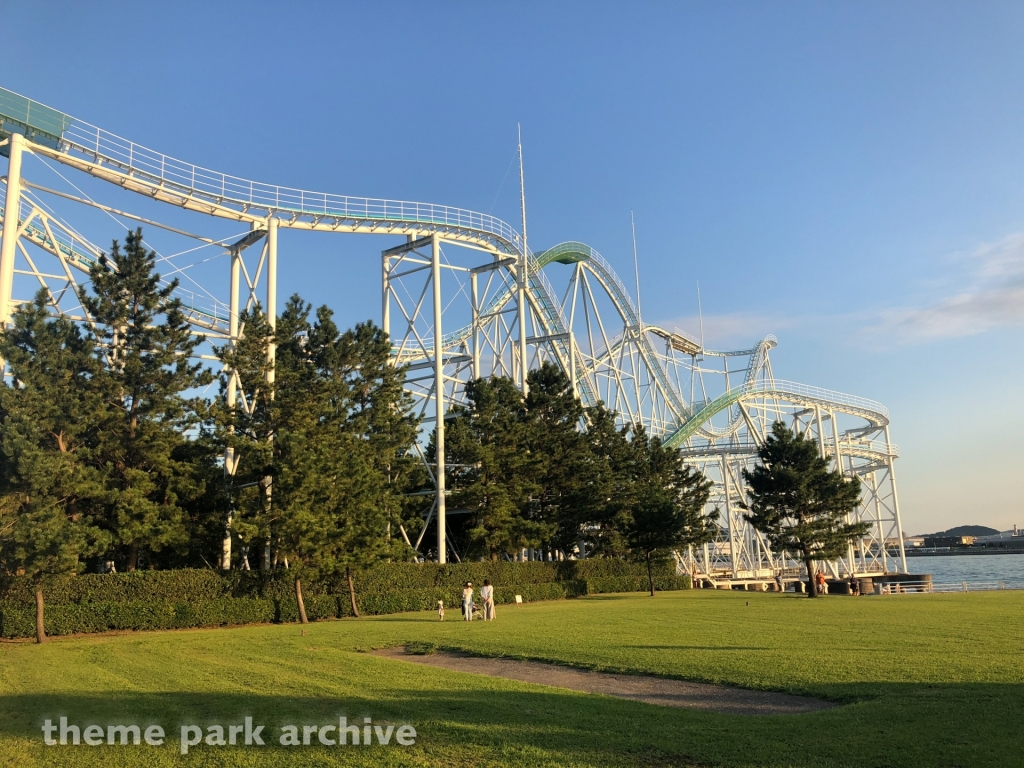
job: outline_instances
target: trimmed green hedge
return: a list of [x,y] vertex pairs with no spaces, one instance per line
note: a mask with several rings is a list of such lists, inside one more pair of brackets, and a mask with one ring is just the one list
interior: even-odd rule
[[[248,571],[178,570],[174,571],[146,571],[122,574],[90,574],[64,579],[45,588],[45,627],[48,634],[60,635],[121,630],[150,630],[298,621],[292,572],[284,571]],[[647,591],[648,585],[645,565],[618,560],[594,559],[556,563],[530,562],[487,562],[443,565],[406,563],[381,564],[356,575],[355,582],[360,613],[372,615],[436,609],[438,600],[443,600],[446,607],[458,613],[463,584],[470,580],[478,588],[486,578],[495,584],[496,603],[512,603],[518,593],[526,603],[608,592]],[[34,592],[29,579],[9,578],[0,583],[0,638],[30,637],[34,635]],[[309,620],[352,616],[345,576],[303,579],[304,603]],[[689,576],[677,576],[672,561],[656,565],[655,587],[662,591],[690,588]]]
[[[145,630],[208,627],[230,624],[263,623],[275,620],[275,606],[273,601],[265,600],[221,598],[187,603],[166,601],[134,601],[119,603],[52,604],[46,608],[44,623],[48,635],[101,632],[115,630]],[[32,637],[35,631],[35,608],[14,607],[9,603],[0,603],[0,634],[4,637]]]

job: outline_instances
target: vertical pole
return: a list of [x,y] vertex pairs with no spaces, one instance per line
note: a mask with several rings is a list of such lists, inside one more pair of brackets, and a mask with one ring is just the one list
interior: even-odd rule
[[383,256],[382,263],[382,329],[390,340],[390,280],[389,276],[390,266],[390,256]]
[[638,328],[642,331],[641,303],[640,294],[640,290],[637,249],[635,235],[635,225],[633,213],[631,209],[631,226],[635,273],[637,300],[637,310]]
[[[835,450],[835,466],[837,471],[842,475],[844,472],[843,460],[840,447],[840,438],[837,419],[834,410],[829,409],[829,414]],[[856,554],[854,550],[853,543],[849,542],[847,546],[847,552],[850,569],[850,574],[854,575],[856,571]],[[865,561],[863,555],[863,538],[860,541],[861,560],[862,566]],[[848,515],[848,522],[854,522],[854,515]]]
[[[268,246],[267,279],[267,299],[266,314],[272,332],[276,330],[277,292],[278,223],[277,219],[272,216],[268,220],[267,240]],[[267,357],[269,365],[267,379],[269,384],[273,384],[275,380],[274,365],[276,358],[276,343],[272,343],[268,346]]]
[[570,357],[570,377],[573,389],[573,393],[578,396],[578,387],[576,377],[575,362],[576,343],[573,329],[574,325],[576,305],[577,298],[580,288],[579,276],[582,269],[581,263],[576,263],[571,282],[572,298],[568,322],[568,326]]
[[432,250],[431,257],[433,287],[434,333],[435,414],[436,436],[436,480],[438,537],[437,541],[438,553],[438,562],[443,565],[446,561],[446,525],[444,420],[445,414],[444,389],[444,364],[443,357],[441,267],[439,237],[434,233],[431,245]]
[[[858,543],[858,549],[862,565],[865,570],[868,570],[868,551],[865,549],[863,536]],[[861,514],[858,515],[858,522],[862,522],[865,514],[869,514],[867,502],[864,500]],[[850,470],[852,475],[852,457],[850,463],[851,465]]]
[[[0,327],[5,327],[10,322],[14,271],[18,235],[21,185],[21,169],[24,138],[20,134],[12,133],[9,140],[9,161],[4,218],[4,225],[0,247]],[[4,361],[0,360],[0,376],[4,367]]]
[[[272,214],[268,217],[267,228],[267,299],[266,314],[271,333],[276,334],[277,304],[277,271],[278,249],[278,221]],[[270,400],[275,398],[276,363],[276,335],[267,346],[267,372],[266,376]],[[270,568],[272,534],[268,528],[263,561],[265,570]],[[272,506],[273,487],[272,482],[264,488],[268,509]],[[284,567],[288,567],[286,558]],[[272,435],[269,441],[273,442]]]
[[816,405],[815,410],[816,425],[818,437],[819,451],[820,455],[823,459],[826,458],[824,442],[824,438],[822,424],[821,411],[820,407]]
[[899,541],[899,547],[902,572],[904,573],[908,572],[906,560],[905,548],[903,538],[901,518],[899,509],[897,491],[894,469],[894,461],[889,448],[890,440],[888,424],[885,428],[886,448],[888,454],[888,464],[892,489],[893,507],[896,520],[897,534]]
[[[236,248],[231,251],[230,282],[229,327],[229,340],[232,347],[236,347],[240,338],[239,327],[240,302],[239,291],[242,254],[240,249]],[[237,401],[237,379],[233,371],[227,383],[227,406],[233,409]],[[233,449],[229,448],[226,470],[234,475]]]
[[471,343],[472,365],[472,375],[474,380],[480,379],[479,318],[479,309],[478,276],[476,272],[471,272],[471,286],[472,334]]
[[[240,249],[236,247],[231,252],[229,322],[229,343],[236,348],[239,337],[239,282],[242,254]],[[229,570],[231,566],[233,511],[233,506],[230,502],[222,548],[222,569]],[[237,380],[234,371],[229,371],[226,397],[229,410],[233,410],[237,403]],[[236,471],[234,449],[228,446],[225,453],[225,463],[224,468],[225,484],[229,485]]]
[[574,335],[570,327],[568,334],[569,362],[569,376],[574,397],[579,397],[576,375],[576,364],[575,357],[576,351]]
[[835,446],[835,466],[842,474],[844,470],[840,446],[840,438],[836,416],[833,410],[829,410],[829,414],[832,424],[832,430]]
[[732,578],[738,578],[738,556],[735,532],[735,528],[731,505],[729,474],[726,456],[723,454],[721,458],[727,517],[729,525],[730,553],[730,559],[732,567]]
[[525,396],[527,392],[527,353],[526,294],[528,259],[527,234],[527,222],[525,202],[525,189],[521,135],[521,128],[517,125],[519,136],[518,148],[519,156],[521,192],[522,232],[522,250],[520,262],[517,271],[517,305],[519,317],[519,342],[518,346],[520,367],[519,372],[520,386]]

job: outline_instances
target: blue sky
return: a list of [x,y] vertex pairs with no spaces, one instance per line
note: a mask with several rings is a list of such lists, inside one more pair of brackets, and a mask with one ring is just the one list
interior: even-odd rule
[[[165,153],[244,177],[335,193],[430,201],[485,211],[518,224],[518,192],[513,161],[517,122],[522,122],[531,244],[535,249],[573,238],[596,247],[632,285],[631,209],[635,212],[645,319],[696,330],[696,283],[701,283],[707,346],[733,348],[774,332],[781,342],[772,359],[777,376],[879,399],[892,410],[892,433],[903,454],[896,467],[905,527],[912,534],[970,522],[1005,528],[1024,521],[1020,498],[1024,293],[1024,5],[1009,3],[258,3],[55,3],[7,0],[2,85]],[[281,290],[332,305],[345,324],[379,315],[379,242],[360,237],[314,238],[286,232],[282,240]]]

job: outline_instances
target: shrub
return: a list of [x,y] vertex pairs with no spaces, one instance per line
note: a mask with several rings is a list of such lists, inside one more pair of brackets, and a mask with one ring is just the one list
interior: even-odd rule
[[[60,635],[118,630],[149,630],[298,621],[298,612],[294,594],[294,574],[289,571],[221,571],[184,569],[169,571],[143,571],[120,574],[90,574],[66,578],[46,588],[46,634]],[[436,609],[438,599],[458,612],[464,582],[471,581],[477,589],[488,578],[495,586],[495,603],[510,604],[518,593],[526,603],[608,592],[646,591],[648,583],[644,564],[604,558],[556,563],[532,562],[485,562],[454,564],[383,563],[354,575],[360,613],[372,615]],[[0,638],[31,637],[34,633],[34,593],[30,581],[20,576],[0,581]],[[311,620],[351,617],[347,582],[343,574],[322,578],[303,578],[303,594],[307,615]],[[655,585],[658,590],[689,589],[689,576],[677,576],[672,562],[661,562],[655,567]]]
[[[208,627],[228,625],[271,622],[276,618],[272,601],[234,598],[219,598],[187,602],[155,601],[112,603],[89,603],[54,605],[47,608],[44,622],[47,635],[61,635],[119,630],[145,630]],[[8,638],[33,636],[36,616],[33,608],[14,606],[0,602],[0,636]]]

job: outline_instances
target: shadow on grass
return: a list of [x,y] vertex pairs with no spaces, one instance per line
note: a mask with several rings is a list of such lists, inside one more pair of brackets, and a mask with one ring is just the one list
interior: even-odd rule
[[765,651],[770,650],[766,647],[756,646],[707,646],[685,645],[655,645],[633,644],[631,645],[620,645],[616,647],[643,650],[681,650],[704,651]]
[[[179,761],[181,727],[188,725],[229,727],[243,724],[251,716],[254,726],[263,725],[264,746],[193,746],[188,760],[245,752],[243,765],[323,765],[308,761],[326,756],[364,757],[377,764],[371,753],[418,753],[417,765],[445,755],[444,764],[468,765],[486,762],[506,762],[510,755],[538,758],[547,763],[573,760],[582,765],[696,765],[692,756],[659,742],[662,738],[637,737],[628,723],[629,712],[616,700],[591,700],[559,691],[548,693],[485,690],[445,692],[396,690],[386,699],[214,694],[188,693],[116,694],[107,696],[0,695],[0,755],[8,738],[25,739],[63,766],[62,758],[90,753],[122,754],[138,751],[138,765],[156,764],[151,757],[158,753]],[[337,725],[341,716],[360,727],[368,716],[376,724],[410,724],[418,730],[416,747],[380,746],[340,749],[320,745],[315,735],[300,749],[279,744],[283,725],[297,725],[301,736],[305,725]],[[46,719],[58,725],[62,716],[82,730],[89,725],[138,725],[142,732],[150,725],[161,725],[168,738],[161,748],[127,750],[120,745],[44,747],[42,727]]]
[[373,747],[378,753],[408,750],[422,764],[528,763],[606,765],[909,766],[1010,766],[1019,757],[1019,724],[1024,716],[1024,684],[926,685],[922,684],[829,686],[831,696],[854,701],[872,693],[875,699],[809,714],[752,717],[667,708],[553,689],[549,691],[523,690],[519,684],[496,682],[488,688],[445,690],[393,689],[375,698],[283,695],[264,693],[110,693],[96,696],[45,694],[0,695],[0,754],[10,739],[24,740],[47,754],[72,754],[72,748],[42,748],[43,720],[65,717],[74,725],[160,725],[168,735],[168,744],[159,749],[138,749],[138,764],[122,756],[137,752],[116,746],[88,748],[91,753],[118,755],[117,765],[157,765],[147,755],[162,754],[161,760],[179,760],[178,741],[181,725],[241,725],[247,716],[264,726],[265,747],[194,747],[196,757],[245,752],[245,765],[307,765],[314,755],[338,756],[338,749],[313,745],[298,750],[278,745],[282,725],[336,725],[340,716],[359,724],[368,716],[376,723],[412,724],[419,734],[416,747]]

